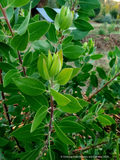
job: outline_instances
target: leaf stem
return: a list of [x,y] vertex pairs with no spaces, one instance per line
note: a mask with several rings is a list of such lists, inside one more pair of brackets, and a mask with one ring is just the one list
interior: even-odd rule
[[117,74],[110,80],[101,88],[95,92],[92,96],[89,97],[87,101],[89,101],[98,93],[102,90],[111,82],[117,77],[120,76],[120,73]]
[[[71,155],[71,156],[79,154],[82,152],[86,151],[92,148],[94,148],[101,145],[108,143],[108,139],[107,141],[105,141],[95,145],[92,145],[92,146],[79,149],[73,150],[76,152]],[[116,140],[118,137],[117,137],[113,139],[112,140],[112,141]]]

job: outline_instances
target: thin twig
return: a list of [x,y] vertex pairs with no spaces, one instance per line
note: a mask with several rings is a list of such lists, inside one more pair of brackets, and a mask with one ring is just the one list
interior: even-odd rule
[[[108,141],[105,141],[98,144],[94,145],[92,145],[92,146],[79,149],[74,150],[78,152],[73,153],[71,156],[76,155],[80,153],[88,150],[92,148],[94,148],[101,145],[108,143]],[[111,140],[113,141],[117,139],[117,137],[113,139]]]
[[117,77],[120,76],[120,73],[117,74],[110,80],[101,88],[95,92],[92,96],[89,97],[87,101],[89,101],[98,93],[102,90],[111,82]]

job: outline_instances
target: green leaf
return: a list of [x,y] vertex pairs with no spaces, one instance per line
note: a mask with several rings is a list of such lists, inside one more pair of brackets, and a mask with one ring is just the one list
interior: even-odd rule
[[24,95],[26,100],[27,100],[28,104],[30,104],[30,105],[35,112],[37,112],[38,111],[40,107],[44,105],[48,107],[48,102],[46,98],[42,95],[36,96],[32,96]]
[[112,58],[109,63],[109,65],[111,68],[115,65],[116,57],[114,58]]
[[85,132],[86,134],[91,136],[95,142],[95,140],[96,136],[92,130],[91,131],[91,127],[90,129],[87,124],[83,125],[85,126]]
[[56,11],[49,7],[44,7],[44,9],[49,17],[54,21],[55,19],[55,17],[57,13]]
[[94,130],[100,132],[102,132],[104,130],[95,123],[93,123],[91,124]]
[[86,14],[86,16],[90,17],[94,17],[95,15],[95,13],[93,9],[89,10],[85,10],[79,9],[78,12],[79,16],[82,16],[82,14]]
[[117,144],[116,148],[117,152],[117,160],[119,160],[120,156],[119,155],[119,137],[117,140]]
[[93,117],[93,114],[91,113],[89,113],[83,117],[82,122],[85,122]]
[[86,21],[82,19],[78,18],[75,20],[74,19],[74,24],[77,29],[81,31],[89,31],[93,29],[94,29],[93,26]]
[[37,149],[35,149],[26,153],[24,157],[21,158],[21,160],[32,160],[37,158],[41,149],[43,145],[44,144],[40,145]]
[[106,126],[107,125],[111,125],[112,124],[110,120],[108,119],[109,118],[103,115],[98,115],[97,119],[104,125]]
[[105,71],[100,67],[98,67],[96,68],[98,73],[100,77],[100,78],[105,79],[106,79],[106,76],[107,78]]
[[75,113],[81,110],[82,108],[82,107],[79,103],[77,99],[70,95],[66,94],[64,96],[72,101],[67,104],[62,106],[59,104],[59,107],[62,111],[70,113]]
[[91,0],[93,1],[89,0],[79,0],[80,5],[83,10],[87,10],[94,9],[100,7],[100,4],[98,0]]
[[31,12],[31,2],[30,4],[29,11],[27,16],[23,22],[18,29],[17,33],[20,35],[23,35],[26,31],[29,23]]
[[6,9],[6,11],[7,17],[9,21],[12,19],[14,12],[14,11],[13,7],[10,7]]
[[43,58],[43,69],[44,75],[46,80],[49,80],[49,75],[47,65],[45,60]]
[[94,54],[90,56],[91,59],[96,60],[102,58],[104,56],[101,54]]
[[52,65],[50,69],[50,73],[49,71],[51,77],[52,77],[56,75],[60,72],[61,68],[62,68],[61,63],[59,56],[57,56],[55,60],[54,60]]
[[46,106],[42,106],[37,112],[32,123],[31,130],[32,133],[39,125],[43,120],[47,114],[48,107]]
[[114,51],[117,57],[120,57],[120,51],[118,47],[116,46]]
[[68,58],[72,59],[76,59],[76,58],[80,57],[80,56],[84,51],[85,50],[81,47],[76,45],[72,46],[74,45],[70,46],[68,46],[63,49],[63,55]]
[[55,145],[56,149],[60,150],[60,151],[66,155],[68,155],[68,148],[67,144],[64,143],[58,139],[55,139]]
[[15,95],[11,97],[6,101],[5,102],[6,105],[12,105],[18,103],[19,103],[23,100],[23,96],[21,95]]
[[30,8],[33,8],[38,4],[40,0],[30,0],[29,3],[28,3],[20,8],[27,10],[28,10],[31,2],[32,2],[32,7]]
[[71,12],[69,13],[64,17],[60,23],[60,28],[63,30],[67,30],[72,24],[72,18],[73,16]]
[[94,74],[93,73],[90,77],[91,84],[95,87],[98,87],[98,79],[96,75]]
[[65,44],[63,45],[67,44],[72,41],[73,37],[74,36],[70,36],[66,37],[63,41],[62,44]]
[[83,66],[82,71],[85,72],[89,72],[93,67],[93,65],[89,63],[87,63]]
[[116,103],[114,98],[108,91],[104,91],[104,95],[106,99],[114,104]]
[[0,51],[5,57],[9,59],[9,54],[15,58],[19,57],[18,56],[15,50],[10,46],[9,45],[2,42],[0,42]]
[[28,67],[32,61],[33,55],[33,53],[31,52],[26,52],[23,56],[23,64],[21,65]]
[[90,108],[88,113],[93,112],[94,112],[97,107],[98,109],[98,107],[100,103],[100,101],[99,101],[96,103]]
[[39,50],[39,53],[41,53],[41,52],[45,54],[46,55],[47,55],[49,50],[51,50],[51,46],[47,41],[41,40],[37,40],[39,41],[35,41],[32,45],[35,50]]
[[12,47],[19,51],[23,51],[27,48],[29,37],[28,29],[22,36],[18,35],[17,35],[14,37],[13,38],[11,41],[11,43]]
[[8,2],[9,6],[14,7],[20,7],[27,4],[30,0],[8,0]]
[[29,24],[28,29],[29,29],[30,41],[34,41],[42,37],[48,30],[50,26],[50,24],[46,21],[38,21],[40,22],[36,22]]
[[37,70],[38,68],[39,73],[43,79],[46,79],[44,72],[43,65],[44,67],[43,60],[46,62],[47,65],[48,59],[42,52],[41,55],[39,57],[37,65]]
[[4,139],[0,137],[0,147],[2,147],[8,144],[9,141]]
[[59,83],[61,85],[62,85],[66,84],[69,80],[72,74],[73,70],[72,68],[67,68],[63,69],[58,75],[56,79],[58,84]]
[[90,32],[88,31],[81,31],[77,29],[73,30],[72,31],[70,34],[71,35],[73,35],[73,39],[76,40],[81,40]]
[[85,127],[75,122],[68,120],[62,122],[61,123],[60,121],[58,125],[63,132],[66,133],[74,133],[81,132]]
[[54,43],[57,43],[56,30],[54,24],[51,23],[51,25],[48,31],[45,35],[47,38],[49,40]]
[[71,75],[70,80],[77,75],[80,70],[80,68],[72,68],[73,70]]
[[65,4],[65,0],[56,0],[59,5],[61,6]]
[[12,78],[17,77],[21,76],[20,75],[20,74],[17,69],[12,69],[8,71],[5,75],[3,82],[3,86],[5,87],[12,82]]
[[13,78],[13,80],[16,85],[20,90],[21,91],[26,94],[32,96],[37,96],[42,94],[43,92],[44,94],[45,88],[45,87],[42,82],[39,81],[35,79],[31,78],[23,77],[25,78],[21,77],[19,78]]
[[0,41],[4,40],[5,39],[5,35],[3,31],[1,29],[0,32]]
[[6,73],[7,72],[12,69],[16,69],[14,66],[9,63],[5,62],[0,62],[0,67],[2,70],[3,71]]
[[100,116],[105,118],[111,122],[111,124],[115,124],[116,123],[114,119],[108,115],[103,114],[101,115]]
[[82,107],[84,107],[88,105],[89,103],[86,101],[82,99],[78,98],[77,99],[78,101]]
[[31,123],[29,124],[28,124],[24,126],[23,126],[20,128],[19,128],[11,133],[11,135],[15,137],[19,140],[24,141],[33,141],[37,139],[38,139],[39,135],[40,137],[40,131],[41,133],[45,126],[43,125],[45,124],[40,124],[39,128],[38,126],[36,130],[31,133],[30,131],[31,127]]
[[53,122],[56,132],[56,133],[58,137],[63,143],[68,144],[74,146],[75,146],[74,142],[67,137],[62,131],[59,127],[55,122]]
[[10,83],[7,87],[3,87],[3,84],[0,84],[0,91],[2,91],[6,93],[15,93],[19,91],[19,90],[15,84],[14,83]]
[[72,101],[70,99],[55,91],[56,90],[51,89],[51,93],[53,97],[58,104],[62,106],[64,106]]

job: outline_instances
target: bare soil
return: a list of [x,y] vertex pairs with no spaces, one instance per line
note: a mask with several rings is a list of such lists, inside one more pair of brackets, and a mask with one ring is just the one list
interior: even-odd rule
[[120,35],[118,34],[116,34],[102,35],[91,34],[87,36],[81,41],[83,42],[81,43],[88,42],[88,39],[92,38],[95,42],[95,46],[97,47],[97,51],[103,51],[107,52],[105,51],[113,50],[115,47],[116,46],[120,47]]

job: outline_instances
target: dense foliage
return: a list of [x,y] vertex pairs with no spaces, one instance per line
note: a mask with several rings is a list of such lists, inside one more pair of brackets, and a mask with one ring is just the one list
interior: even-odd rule
[[[94,16],[93,9],[101,7],[98,0],[57,0],[57,3],[62,7],[60,13],[56,13],[52,8],[45,7],[45,11],[55,23],[49,23],[44,20],[39,21],[38,14],[31,19],[31,9],[36,5],[36,1],[24,0],[0,0],[0,90],[2,103],[0,105],[0,159],[7,160],[26,160],[42,159],[46,160],[73,159],[77,159],[83,156],[86,160],[92,158],[101,157],[105,159],[116,158],[119,160],[119,137],[117,133],[117,127],[114,115],[119,113],[120,83],[119,84],[120,56],[120,50],[116,47],[114,51],[110,51],[108,55],[110,71],[108,74],[98,65],[95,69],[93,63],[104,56],[95,52],[95,46],[93,40],[91,39],[83,44],[80,41],[88,34],[90,30],[94,29],[89,22],[89,17]],[[81,87],[85,86],[88,79],[90,81],[85,94],[87,98],[85,101]],[[96,88],[96,92],[93,93],[93,88]],[[111,131],[106,131],[108,126]],[[43,35],[45,39],[40,39]],[[98,81],[99,76],[100,82]]]

